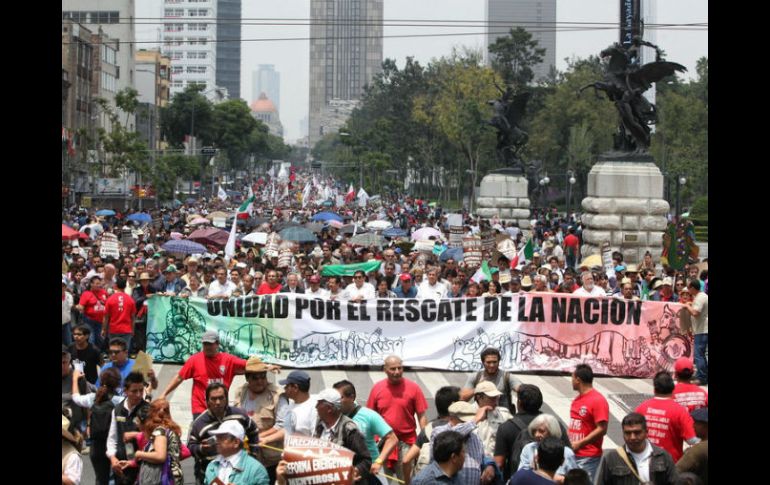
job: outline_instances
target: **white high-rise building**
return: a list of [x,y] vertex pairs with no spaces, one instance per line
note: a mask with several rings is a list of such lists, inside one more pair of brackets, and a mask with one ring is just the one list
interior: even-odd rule
[[163,6],[162,53],[171,59],[171,96],[182,91],[191,84],[202,85],[206,96],[213,100],[216,96],[215,90],[216,84],[216,32],[217,0],[165,0]]

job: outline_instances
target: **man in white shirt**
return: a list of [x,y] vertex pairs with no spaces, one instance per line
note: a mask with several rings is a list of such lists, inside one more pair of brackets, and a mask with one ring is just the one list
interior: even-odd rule
[[309,289],[304,293],[310,298],[316,298],[327,299],[329,296],[329,291],[320,287],[321,279],[319,275],[315,274],[309,278]]
[[434,267],[427,271],[427,281],[423,281],[418,288],[418,292],[421,298],[428,299],[439,299],[446,298],[447,292],[447,287],[438,281],[438,269]]
[[592,273],[590,271],[586,271],[581,274],[582,286],[573,292],[574,295],[581,296],[585,296],[602,297],[606,296],[606,292],[601,288],[595,285]]
[[317,396],[311,396],[309,392],[310,386],[310,377],[306,372],[299,370],[295,370],[290,373],[285,380],[279,381],[279,384],[284,385],[286,395],[292,402],[286,416],[284,431],[287,434],[298,434],[306,436],[312,436],[318,419],[316,408]]
[[229,298],[237,288],[236,284],[227,279],[227,272],[225,268],[220,266],[216,270],[216,279],[210,283],[208,291],[208,299],[219,298]]
[[364,300],[371,300],[375,299],[375,290],[374,286],[366,281],[366,274],[360,270],[354,273],[354,282],[348,285],[345,289],[345,299],[354,302]]

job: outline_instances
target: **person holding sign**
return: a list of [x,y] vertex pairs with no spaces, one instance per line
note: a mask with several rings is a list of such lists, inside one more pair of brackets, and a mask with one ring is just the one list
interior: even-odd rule
[[244,449],[243,444],[245,433],[243,427],[237,420],[227,420],[217,429],[209,432],[216,437],[216,447],[218,454],[207,466],[204,480],[204,484],[247,485],[270,485],[270,480],[265,467],[254,458],[248,455]]

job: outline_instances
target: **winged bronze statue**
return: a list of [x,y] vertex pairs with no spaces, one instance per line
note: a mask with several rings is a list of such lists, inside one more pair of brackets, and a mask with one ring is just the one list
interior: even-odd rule
[[528,140],[528,133],[521,128],[520,124],[524,116],[527,102],[531,96],[531,92],[515,92],[509,85],[504,91],[499,85],[495,84],[501,94],[501,98],[488,101],[488,104],[492,106],[495,114],[487,123],[497,129],[497,157],[502,166],[512,166],[519,165],[523,169],[523,165],[519,157],[519,153]]
[[[592,83],[580,89],[579,93],[589,88],[594,88],[596,96],[600,98],[598,91],[604,91],[610,100],[614,102],[620,117],[619,131],[615,139],[615,150],[646,152],[650,145],[650,125],[657,123],[657,114],[655,106],[642,95],[654,83],[677,72],[685,72],[686,68],[680,64],[662,60],[660,48],[636,36],[628,48],[617,43],[603,50],[600,55],[604,63],[604,80]],[[656,61],[642,65],[638,64],[637,52],[644,45],[656,48]]]

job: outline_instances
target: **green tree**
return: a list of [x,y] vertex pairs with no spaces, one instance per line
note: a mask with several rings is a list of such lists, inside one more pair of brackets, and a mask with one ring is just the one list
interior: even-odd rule
[[[149,169],[147,162],[148,157],[147,144],[141,140],[137,132],[128,130],[126,126],[131,114],[135,113],[138,103],[138,92],[132,88],[127,88],[117,93],[115,99],[116,104],[114,108],[105,98],[99,98],[95,101],[109,120],[109,131],[99,127],[98,132],[98,139],[97,144],[101,144],[105,154],[107,175],[114,177],[126,176],[126,171],[134,172],[145,175]],[[119,112],[125,113],[126,119],[125,123],[120,122]]]
[[189,86],[182,92],[176,94],[161,115],[161,134],[173,148],[182,148],[185,136],[193,134],[205,144],[210,144],[212,140],[211,133],[213,118],[213,105],[201,92],[204,87],[194,84]]
[[192,179],[200,175],[200,162],[198,157],[184,155],[177,152],[166,154],[156,159],[150,175],[150,177],[158,195],[159,200],[168,200],[173,199],[178,179]]
[[499,37],[489,47],[489,52],[492,59],[492,66],[502,77],[505,83],[520,87],[529,84],[534,78],[533,67],[542,62],[547,49],[538,47],[538,41],[532,39],[532,35],[521,27],[511,28],[508,35]]
[[245,168],[248,157],[251,153],[251,134],[261,123],[252,116],[249,108],[245,101],[239,99],[225,101],[214,106],[212,116],[212,127],[209,135],[213,145],[220,150],[225,150],[230,163],[229,168],[236,170],[241,170]]

